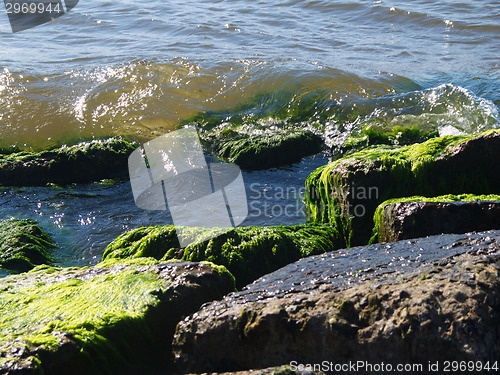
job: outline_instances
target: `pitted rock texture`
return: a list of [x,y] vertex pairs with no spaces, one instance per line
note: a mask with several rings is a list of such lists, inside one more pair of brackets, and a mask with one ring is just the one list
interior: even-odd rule
[[325,360],[340,363],[359,360],[374,363],[427,363],[434,360],[456,360],[495,361],[500,357],[500,230],[475,234],[434,236],[429,238],[360,247],[302,259],[256,281],[243,291],[230,294],[222,300],[205,305],[202,309],[179,323],[173,345],[176,363],[182,372],[233,371],[282,365],[295,361],[302,363],[320,363]]

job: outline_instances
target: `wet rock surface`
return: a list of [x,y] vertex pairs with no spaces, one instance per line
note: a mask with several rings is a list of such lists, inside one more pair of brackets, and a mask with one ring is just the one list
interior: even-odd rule
[[378,242],[389,242],[445,233],[464,233],[476,231],[483,231],[493,229],[500,229],[500,201],[477,201],[473,202],[401,202],[386,204],[382,210],[378,231],[379,235]]
[[136,260],[105,262],[93,267],[60,269],[47,266],[41,266],[28,273],[6,277],[0,281],[0,374],[106,374],[165,373],[171,367],[171,353],[170,344],[175,326],[182,317],[195,311],[205,302],[220,298],[235,288],[231,276],[223,268],[208,264],[181,262],[160,263],[150,258]]
[[21,152],[9,154],[0,154],[0,185],[7,186],[33,186],[44,185],[49,183],[62,184],[94,182],[104,179],[120,178],[127,176],[128,155],[138,146],[118,138],[112,138],[105,140],[96,140],[67,147],[67,146],[37,153],[27,152]]
[[458,360],[493,361],[500,358],[499,340],[500,302],[500,231],[489,231],[475,234],[446,235],[359,247],[305,258],[261,278],[240,292],[230,294],[222,300],[205,305],[202,309],[178,324],[173,346],[177,364],[183,372],[233,371],[282,365],[295,361],[302,363],[320,363],[325,360],[337,363],[360,360],[375,363],[427,363],[432,360]]

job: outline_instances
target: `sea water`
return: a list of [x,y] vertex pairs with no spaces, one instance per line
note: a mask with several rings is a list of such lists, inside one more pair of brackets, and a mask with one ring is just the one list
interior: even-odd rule
[[[171,131],[194,115],[207,111],[225,112],[227,121],[241,114],[241,108],[247,103],[245,115],[257,117],[272,124],[274,114],[291,113],[286,120],[299,126],[316,121],[325,126],[327,141],[333,143],[366,124],[374,122],[382,126],[411,125],[436,128],[442,134],[463,134],[498,127],[500,32],[499,7],[496,1],[370,0],[345,1],[333,0],[249,0],[137,1],[81,0],[73,10],[54,21],[13,34],[5,14],[0,8],[0,147],[39,150],[80,141],[117,135],[143,142]],[[36,219],[54,237],[59,247],[57,257],[62,265],[96,264],[107,244],[120,233],[142,226],[170,224],[171,220],[164,212],[148,212],[135,207],[129,183],[125,181],[113,185],[95,184],[64,187],[6,188],[0,189],[0,219],[12,217]],[[267,171],[243,172],[248,196],[258,197],[244,225],[299,224],[306,220],[301,198],[304,180],[311,171],[328,161],[324,155],[317,155],[290,166]],[[305,120],[300,115],[305,102],[311,117]]]

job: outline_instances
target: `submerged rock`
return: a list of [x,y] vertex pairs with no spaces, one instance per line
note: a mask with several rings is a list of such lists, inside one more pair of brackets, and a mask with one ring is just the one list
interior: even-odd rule
[[[204,305],[199,311],[180,322],[175,333],[173,347],[176,363],[182,372],[238,371],[289,364],[293,361],[304,364],[317,364],[326,361],[334,366],[357,361],[390,365],[411,364],[424,366],[420,372],[425,373],[429,361],[490,361],[490,366],[500,358],[498,322],[500,318],[500,230],[466,235],[441,235],[415,240],[365,246],[305,258],[261,278],[240,292],[230,294],[222,300]],[[328,373],[353,373],[332,367]],[[372,373],[365,367],[357,367],[357,373]]]
[[0,221],[0,267],[20,272],[28,271],[37,265],[45,264],[49,264],[53,261],[50,253],[50,249],[55,247],[51,240],[50,236],[40,228],[38,224],[33,220],[10,219],[5,221]]
[[[339,248],[341,243],[335,231],[329,225],[310,225],[263,227],[239,227],[225,231],[208,240],[206,234],[211,231],[220,232],[220,228],[207,229],[203,228],[190,228],[180,227],[185,235],[188,230],[194,241],[186,247],[181,249],[177,237],[176,226],[166,226],[144,227],[123,234],[110,243],[104,252],[103,259],[120,258],[153,257],[157,259],[181,259],[191,261],[209,261],[226,267],[235,276],[237,287],[241,288],[259,277],[304,257],[329,251]],[[203,240],[195,240],[199,235]]]
[[493,229],[500,229],[500,195],[479,195],[464,194],[462,195],[448,195],[431,198],[421,197],[397,198],[383,202],[376,210],[374,218],[375,225],[374,232],[371,242],[389,242],[445,233],[464,233],[476,231],[483,231]]
[[306,203],[310,211],[311,221],[331,223],[343,237],[346,246],[366,244],[371,237],[373,225],[373,215],[377,206],[387,199],[419,195],[431,197],[446,194],[500,194],[500,162],[500,131],[492,130],[479,135],[465,136],[448,136],[431,139],[423,143],[403,147],[396,149],[380,147],[361,151],[335,161],[316,170],[306,179]]
[[92,182],[104,179],[118,178],[127,176],[128,170],[128,156],[137,146],[124,140],[116,138],[111,138],[106,140],[96,140],[82,143],[72,146],[65,146],[51,150],[37,153],[29,152],[22,152],[7,154],[0,154],[0,185],[27,186],[44,185],[48,183],[63,184]]
[[171,339],[177,322],[184,316],[194,312],[204,303],[219,298],[234,289],[233,278],[223,267],[206,264],[182,262],[161,263],[150,258],[133,260],[104,262],[94,267],[76,268],[57,268],[41,266],[27,273],[6,277],[0,281],[0,373],[5,374],[108,374],[165,373],[171,366]]

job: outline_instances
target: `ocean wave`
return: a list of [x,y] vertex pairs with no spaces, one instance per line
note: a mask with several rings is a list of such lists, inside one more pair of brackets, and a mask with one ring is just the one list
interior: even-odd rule
[[498,110],[494,102],[478,96],[463,87],[446,84],[431,88],[424,88],[407,78],[387,73],[380,73],[367,78],[352,73],[315,64],[308,70],[284,69],[277,64],[256,60],[235,60],[219,63],[181,59],[175,59],[168,61],[150,60],[86,70],[75,70],[49,75],[26,75],[5,69],[0,74],[0,139],[2,147],[15,146],[19,148],[41,149],[64,143],[116,135],[143,141],[151,139],[174,129],[184,122],[193,120],[255,124],[267,124],[282,121],[302,127],[316,122],[332,133],[354,131],[367,124],[374,123],[388,127],[412,125],[437,128],[442,133],[470,133],[498,126],[499,119]]

